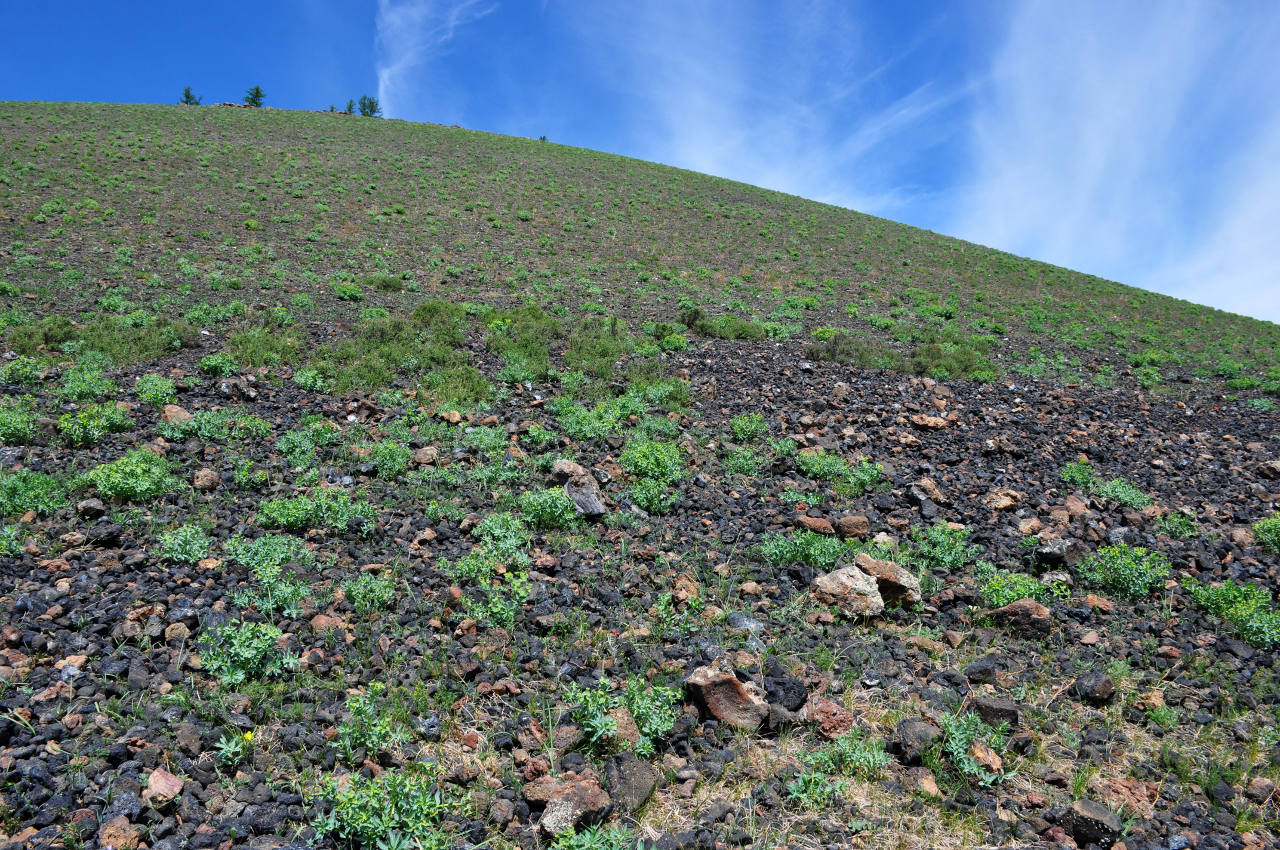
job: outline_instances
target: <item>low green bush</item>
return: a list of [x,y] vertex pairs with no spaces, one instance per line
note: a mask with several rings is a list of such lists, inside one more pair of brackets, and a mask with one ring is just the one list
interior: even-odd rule
[[64,442],[71,446],[82,446],[93,445],[111,434],[127,430],[134,424],[127,414],[114,403],[86,405],[78,410],[60,415],[57,421],[60,434]]
[[1280,612],[1274,607],[1271,592],[1255,585],[1239,583],[1229,580],[1217,585],[1209,585],[1189,580],[1184,585],[1194,600],[1212,614],[1221,617],[1247,642],[1253,646],[1265,650],[1280,646]]
[[6,400],[0,406],[0,444],[13,446],[29,444],[38,438],[39,432],[34,415],[28,404]]
[[212,631],[201,654],[203,668],[225,686],[234,687],[250,680],[274,677],[285,671],[288,661],[279,645],[283,635],[280,629],[268,623],[248,622],[229,622]]
[[351,773],[327,782],[325,794],[332,802],[329,811],[314,821],[315,830],[322,836],[330,836],[345,846],[366,848],[412,847],[416,850],[451,850],[455,843],[453,836],[442,827],[443,820],[455,809],[440,780],[440,768],[433,763],[419,760],[408,767],[383,771],[373,778],[366,778],[362,773]]
[[11,472],[0,472],[0,516],[20,516],[32,510],[38,516],[50,516],[66,504],[65,490],[60,482],[50,475],[25,469],[21,469]]
[[149,450],[140,448],[131,451],[119,459],[94,467],[85,474],[84,481],[95,488],[100,496],[107,499],[121,499],[138,502],[155,499],[173,490],[180,482],[170,474],[168,461]]
[[162,556],[167,560],[182,564],[193,565],[208,556],[212,541],[207,533],[200,526],[184,525],[161,534],[160,540]]
[[396,580],[390,576],[381,576],[370,573],[363,573],[355,578],[343,583],[343,591],[357,613],[363,616],[388,609],[394,600],[396,592]]
[[269,500],[259,505],[258,520],[266,528],[281,528],[288,531],[304,531],[311,528],[323,528],[346,533],[358,520],[371,521],[376,518],[376,511],[372,505],[362,500],[353,500],[349,491],[337,488],[318,488],[311,495]]
[[679,447],[675,444],[644,439],[637,439],[629,442],[619,457],[618,463],[623,470],[638,478],[648,479],[666,484],[676,481],[683,477],[685,470],[684,460]]
[[1257,522],[1253,526],[1255,537],[1259,544],[1276,554],[1280,554],[1280,513]]
[[762,414],[756,413],[737,415],[730,422],[730,428],[736,442],[743,443],[756,441],[764,437],[769,433],[767,424]]
[[528,491],[520,495],[518,503],[521,512],[528,520],[532,526],[540,530],[573,528],[578,522],[579,516],[575,504],[562,489],[548,489],[539,491]]
[[1136,599],[1145,596],[1162,586],[1171,573],[1170,563],[1161,553],[1125,544],[1102,547],[1081,565],[1080,573],[1087,581],[1123,598]]
[[176,384],[171,380],[155,374],[147,374],[138,377],[135,384],[135,391],[140,401],[158,407],[177,402]]

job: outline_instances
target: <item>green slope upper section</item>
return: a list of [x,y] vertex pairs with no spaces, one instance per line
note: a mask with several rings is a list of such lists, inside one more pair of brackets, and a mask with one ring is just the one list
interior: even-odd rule
[[674,319],[694,305],[710,316],[728,314],[759,320],[774,338],[825,336],[829,327],[878,338],[904,354],[925,342],[986,349],[998,373],[1083,377],[1106,359],[1155,385],[1179,375],[1234,377],[1238,389],[1267,379],[1267,369],[1280,360],[1280,326],[1180,301],[859,213],[696,173],[581,149],[442,126],[317,113],[227,108],[0,102],[0,266],[2,325],[13,325],[49,309],[70,313],[138,307],[178,317],[201,302],[287,303],[300,292],[312,296],[318,310],[354,315],[372,305],[408,310],[414,292],[382,292],[369,285],[359,305],[336,297],[333,284],[362,284],[375,274],[403,276],[418,293],[438,289],[481,300],[534,300],[562,312],[593,312],[635,320]]

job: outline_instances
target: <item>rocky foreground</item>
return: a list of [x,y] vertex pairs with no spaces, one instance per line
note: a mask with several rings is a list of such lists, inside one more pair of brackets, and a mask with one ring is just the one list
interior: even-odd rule
[[[134,374],[114,374],[132,425],[78,449],[58,441],[51,417],[31,444],[3,447],[5,469],[55,474],[74,484],[61,500],[8,517],[14,543],[3,564],[0,742],[3,840],[11,847],[608,846],[697,847],[746,846],[1231,848],[1276,846],[1280,689],[1275,648],[1213,612],[1190,589],[1227,581],[1280,587],[1280,560],[1254,529],[1280,502],[1280,417],[1212,401],[1146,403],[1134,394],[1035,383],[950,384],[802,362],[766,347],[714,342],[665,363],[688,384],[689,403],[628,414],[613,432],[571,440],[551,402],[558,388],[517,385],[487,412],[414,411],[403,395],[338,399],[247,374],[213,380],[179,357],[160,370],[179,390],[167,407],[133,397]],[[155,498],[129,499],[81,476],[140,447],[165,461],[170,479]],[[1134,590],[1089,566],[1109,547],[1158,553],[1170,569]],[[672,472],[638,474],[622,455],[638,436],[677,447]],[[813,455],[881,465],[878,481],[821,474]],[[1146,496],[1093,486],[1062,471],[1073,463]],[[299,542],[273,565],[252,540],[295,538]],[[314,511],[298,518],[266,503],[308,494]],[[535,499],[568,483],[574,514]],[[226,430],[182,425],[219,410],[231,412]],[[733,421],[760,413],[767,435],[735,434]],[[404,446],[405,469],[382,463],[386,440]],[[393,811],[353,798],[371,787]],[[305,450],[281,437],[312,434]],[[641,500],[643,481],[665,485]]]

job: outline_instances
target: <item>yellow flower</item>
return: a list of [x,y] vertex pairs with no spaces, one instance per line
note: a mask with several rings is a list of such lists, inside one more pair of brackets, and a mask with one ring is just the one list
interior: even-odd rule
[[246,731],[243,735],[244,741],[252,741],[253,737],[253,731]]

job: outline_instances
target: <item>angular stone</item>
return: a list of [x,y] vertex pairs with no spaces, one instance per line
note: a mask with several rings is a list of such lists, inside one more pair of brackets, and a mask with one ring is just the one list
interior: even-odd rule
[[860,515],[843,516],[836,522],[836,533],[843,538],[864,537],[870,532],[870,522],[868,517]]
[[934,724],[921,718],[917,717],[903,720],[896,727],[891,744],[900,762],[905,765],[919,765],[923,756],[941,736],[941,729]]
[[564,481],[576,477],[588,475],[588,471],[579,464],[569,460],[561,458],[554,461],[552,468],[552,475],[558,480]]
[[816,533],[826,535],[831,535],[835,534],[835,530],[830,522],[824,518],[818,517],[812,517],[805,515],[801,515],[796,518],[797,525]]
[[1047,607],[1031,599],[1022,599],[991,612],[990,616],[994,622],[1003,624],[1025,635],[1043,636],[1048,634],[1052,627],[1052,615]]
[[425,446],[414,451],[413,456],[414,463],[420,466],[432,465],[438,461],[439,455],[439,449],[434,446]]
[[591,517],[607,514],[607,508],[604,503],[602,494],[594,476],[586,474],[572,476],[564,485],[564,491],[573,503],[580,514]]
[[1000,511],[1011,509],[1019,503],[1023,497],[1021,493],[1007,488],[1003,488],[987,494],[983,501],[985,505],[993,510]]
[[162,767],[157,767],[148,777],[147,786],[142,795],[143,801],[149,803],[157,809],[171,802],[182,793],[184,785],[182,780]]
[[213,470],[209,468],[201,468],[193,475],[193,487],[198,490],[207,491],[215,489],[219,486],[220,480],[218,474]]
[[979,741],[974,741],[969,748],[969,756],[989,771],[993,773],[998,773],[1003,769],[1002,758],[987,745]]
[[847,566],[816,578],[810,587],[815,599],[822,603],[836,606],[846,617],[853,618],[879,615],[884,609],[884,602],[875,579],[856,566]]
[[922,600],[920,581],[914,574],[891,561],[875,559],[865,552],[860,552],[855,558],[854,565],[875,579],[880,596],[886,605],[916,604]]
[[1012,700],[987,696],[978,696],[972,700],[973,709],[986,724],[994,726],[1004,722],[1013,727],[1018,726],[1020,721],[1020,712],[1018,706]]
[[605,776],[609,794],[615,804],[615,809],[620,809],[629,815],[635,812],[652,796],[658,777],[657,770],[650,764],[640,759],[630,750],[623,750],[609,759],[605,766]]
[[98,841],[100,846],[113,848],[113,850],[133,850],[138,847],[142,827],[132,824],[123,814],[109,820],[100,826],[98,832]]
[[739,729],[754,730],[762,724],[769,714],[768,703],[754,683],[743,683],[738,680],[726,657],[720,656],[713,665],[696,668],[683,683],[690,695],[714,717]]
[[1062,825],[1079,844],[1096,844],[1106,847],[1111,846],[1123,831],[1123,824],[1117,815],[1099,803],[1086,799],[1074,801],[1062,818]]
[[179,422],[187,422],[193,420],[193,415],[183,408],[175,404],[165,404],[162,409],[160,418],[163,423],[168,424]]
[[1115,695],[1115,687],[1111,678],[1101,671],[1088,671],[1077,678],[1073,684],[1072,689],[1078,698],[1093,705],[1099,706],[1107,704]]
[[854,725],[855,715],[838,703],[821,696],[814,695],[809,698],[801,713],[804,719],[817,726],[820,733],[828,739],[835,739],[848,732]]
[[587,824],[600,820],[608,811],[612,800],[589,770],[585,775],[576,776],[564,781],[557,781],[558,786],[550,794],[539,825],[544,834],[552,838],[572,831],[581,823]]

